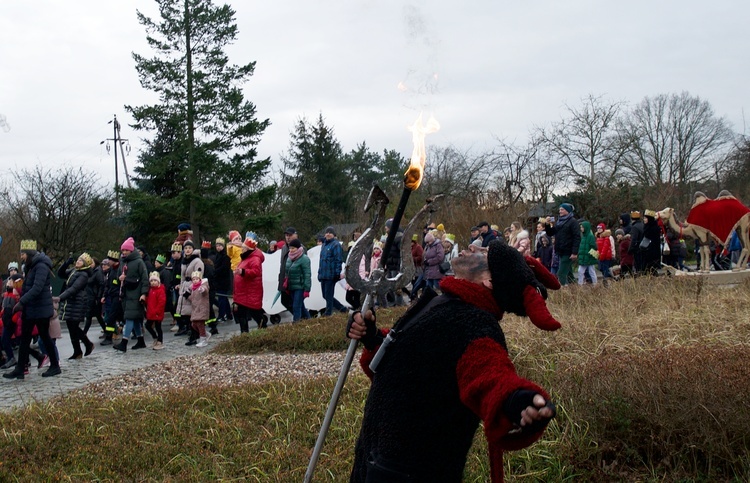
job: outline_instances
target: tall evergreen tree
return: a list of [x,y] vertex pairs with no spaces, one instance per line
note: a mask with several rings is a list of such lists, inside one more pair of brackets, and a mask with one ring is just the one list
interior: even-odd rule
[[131,209],[127,219],[134,225],[149,223],[151,231],[175,231],[174,221],[189,220],[197,237],[202,230],[211,235],[221,233],[229,226],[262,230],[270,228],[277,220],[266,213],[276,188],[264,181],[271,159],[257,160],[257,143],[270,122],[257,120],[255,105],[243,98],[242,86],[254,72],[255,62],[239,65],[230,64],[224,49],[235,41],[238,32],[234,10],[228,5],[216,6],[209,0],[158,0],[160,18],[156,21],[138,12],[138,20],[146,29],[148,42],[155,53],[151,58],[133,54],[142,87],[158,93],[159,101],[153,105],[125,106],[135,119],[134,129],[155,132],[155,136],[140,157],[141,166],[136,167],[136,188],[125,190],[124,199]]
[[283,158],[284,165],[281,178],[282,202],[285,220],[289,224],[293,224],[305,237],[315,234],[328,224],[350,221],[355,209],[352,200],[352,183],[340,143],[336,140],[333,129],[325,125],[322,113],[314,125],[304,118],[299,119],[291,136],[289,151]]

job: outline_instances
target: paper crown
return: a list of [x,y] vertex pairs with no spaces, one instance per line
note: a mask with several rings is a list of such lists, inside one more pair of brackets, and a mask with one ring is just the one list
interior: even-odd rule
[[657,214],[656,211],[648,209],[644,211],[644,215],[647,216],[654,218],[656,218]]
[[203,248],[210,249],[211,247],[211,242],[208,240],[204,240],[202,243],[201,247]]
[[20,250],[37,250],[37,242],[34,240],[21,240],[20,246]]
[[203,273],[201,271],[197,270],[191,273],[191,278],[201,278],[203,277]]
[[182,252],[182,244],[178,243],[174,243],[171,247],[171,252]]
[[639,211],[635,210],[633,211],[631,211],[630,214],[631,219],[638,219],[641,217],[641,213]]
[[154,279],[158,281],[160,281],[160,276],[159,272],[155,271],[154,271],[149,274],[149,280],[153,280]]
[[166,263],[166,257],[162,254],[160,254],[156,256],[155,261],[163,264]]
[[107,258],[117,261],[119,260],[120,256],[120,252],[115,250],[109,250],[107,254]]
[[94,265],[93,258],[88,253],[84,252],[78,258],[84,262],[84,267],[86,268],[91,267]]
[[219,245],[225,246],[226,244],[225,239],[221,237],[217,237],[215,241],[215,245]]
[[451,244],[454,244],[455,242],[455,235],[450,233],[446,233],[448,234],[445,234],[445,240],[447,240],[451,242]]

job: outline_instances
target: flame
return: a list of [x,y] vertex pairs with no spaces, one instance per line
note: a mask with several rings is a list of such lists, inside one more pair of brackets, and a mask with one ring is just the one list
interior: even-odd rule
[[410,165],[405,174],[405,187],[410,190],[416,190],[420,185],[422,180],[426,158],[425,139],[426,134],[437,132],[440,128],[439,124],[431,115],[426,125],[423,125],[421,112],[414,124],[408,127],[408,130],[412,132],[413,144],[414,145]]

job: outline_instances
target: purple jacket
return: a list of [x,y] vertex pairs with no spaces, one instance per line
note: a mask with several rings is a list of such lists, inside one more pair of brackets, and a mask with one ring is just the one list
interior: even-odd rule
[[436,279],[440,280],[445,276],[440,273],[438,265],[444,261],[444,249],[440,240],[436,240],[432,244],[425,247],[423,255],[424,277],[427,280]]

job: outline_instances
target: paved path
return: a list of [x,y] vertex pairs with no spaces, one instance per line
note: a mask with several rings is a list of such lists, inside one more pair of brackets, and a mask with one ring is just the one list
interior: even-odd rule
[[[184,346],[188,336],[177,337],[169,330],[171,320],[167,319],[163,322],[165,349],[157,351],[151,349],[152,338],[146,333],[145,338],[147,348],[136,350],[129,349],[135,344],[132,340],[126,353],[115,350],[110,346],[102,346],[97,338],[100,332],[98,325],[92,325],[89,334],[95,344],[95,348],[91,355],[78,360],[66,360],[73,352],[67,329],[63,329],[63,338],[57,341],[58,350],[60,354],[62,374],[44,379],[40,374],[47,368],[37,369],[33,358],[30,373],[22,380],[0,378],[0,410],[6,410],[16,407],[21,407],[33,401],[42,402],[97,381],[126,373],[134,369],[165,362],[181,356],[202,354],[214,344],[239,334],[239,325],[232,322],[220,323],[218,327],[220,333],[212,337],[207,348],[197,348],[193,346]],[[282,324],[291,320],[290,316],[282,318]]]

